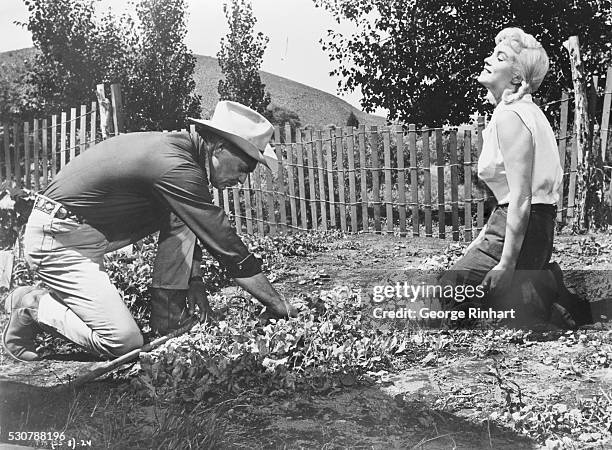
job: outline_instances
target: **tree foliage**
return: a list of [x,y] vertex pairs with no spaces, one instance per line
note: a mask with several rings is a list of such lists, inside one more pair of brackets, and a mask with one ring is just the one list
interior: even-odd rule
[[140,24],[140,31],[136,54],[137,62],[134,76],[131,81],[129,94],[132,111],[132,129],[180,129],[184,124],[187,116],[199,117],[201,112],[201,97],[195,94],[196,83],[193,77],[196,61],[195,57],[184,43],[186,33],[185,0],[141,0],[137,6],[137,13]]
[[254,28],[257,19],[253,16],[250,0],[231,0],[229,4],[225,3],[223,8],[229,25],[229,33],[221,41],[221,49],[217,54],[218,61],[225,78],[219,81],[218,90],[221,100],[233,100],[248,106],[262,114],[266,113],[267,108],[271,101],[270,94],[265,91],[265,86],[261,81],[259,70],[268,40],[261,32],[255,33]]
[[348,117],[346,125],[351,127],[355,128],[359,127],[359,121],[353,111],[351,111],[349,117]]
[[368,112],[380,107],[389,110],[389,119],[428,125],[465,122],[471,113],[489,108],[483,103],[484,89],[474,80],[483,68],[483,59],[492,51],[496,34],[506,26],[517,26],[532,34],[543,44],[551,59],[551,68],[538,94],[545,101],[558,100],[562,89],[571,89],[572,85],[567,53],[561,44],[571,35],[579,35],[587,73],[603,75],[612,58],[612,0],[530,0],[526,1],[484,0],[314,0],[315,4],[330,11],[338,22],[345,19],[355,24],[358,31],[349,36],[330,29],[327,38],[322,41],[324,49],[339,66],[331,73],[341,77],[340,90],[351,91],[360,86],[363,93],[362,105]]
[[265,113],[266,118],[274,125],[283,126],[288,122],[292,129],[296,129],[301,126],[301,122],[299,117],[297,113],[287,108],[275,105],[270,105],[267,109]]
[[101,16],[96,14],[95,0],[24,0],[29,11],[27,26],[35,46],[39,51],[25,81],[31,87],[29,111],[44,113],[88,103],[93,99],[97,83],[122,83],[126,116],[131,129],[147,129],[176,128],[188,114],[200,115],[199,98],[193,94],[195,84],[192,78],[196,60],[182,42],[186,32],[184,0],[140,0],[137,4],[138,25],[129,15],[117,17],[109,11]]
[[90,102],[97,83],[115,81],[126,82],[125,64],[130,59],[129,44],[134,41],[131,32],[132,24],[127,18],[123,18],[124,22],[118,23],[110,13],[97,20],[93,0],[24,0],[29,12],[27,27],[31,33],[34,45],[39,50],[27,81],[34,88],[33,109],[46,112],[55,108],[64,108]]

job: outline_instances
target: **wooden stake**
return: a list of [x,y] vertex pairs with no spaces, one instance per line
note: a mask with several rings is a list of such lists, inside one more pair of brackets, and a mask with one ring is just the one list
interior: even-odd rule
[[[595,216],[605,195],[603,187],[603,165],[599,149],[593,148],[586,88],[587,77],[582,61],[578,36],[572,36],[562,44],[568,50],[569,54],[574,89],[575,107],[574,121],[576,132],[577,156],[577,167],[578,171],[576,188],[578,200],[577,205],[578,210],[572,225],[574,230],[580,232],[589,229],[590,214]],[[590,213],[591,208],[595,210]]]
[[99,106],[100,116],[100,128],[103,141],[112,135],[112,108],[110,100],[107,99],[105,95],[105,89],[104,84],[98,84],[96,92]]

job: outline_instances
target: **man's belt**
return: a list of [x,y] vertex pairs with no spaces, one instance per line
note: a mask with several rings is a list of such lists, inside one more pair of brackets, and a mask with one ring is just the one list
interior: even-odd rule
[[56,201],[37,193],[34,208],[56,218],[63,220],[70,219],[80,224],[84,223],[84,219],[79,215],[71,211],[60,203]]

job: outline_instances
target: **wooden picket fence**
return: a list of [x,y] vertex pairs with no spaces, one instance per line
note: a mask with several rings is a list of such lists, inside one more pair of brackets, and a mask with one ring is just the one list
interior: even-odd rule
[[[274,235],[283,232],[338,229],[347,232],[397,233],[407,235],[472,240],[483,226],[488,201],[492,199],[486,188],[477,182],[476,163],[482,147],[482,131],[485,126],[485,118],[479,117],[471,128],[455,129],[427,128],[418,129],[413,125],[376,127],[372,126],[350,127],[323,130],[276,128],[273,141],[281,168],[276,176],[259,166],[243,186],[221,190],[213,189],[214,202],[225,210],[240,232]],[[98,101],[42,120],[2,126],[0,143],[5,149],[0,154],[0,177],[36,190],[44,188],[50,179],[69,161],[94,143],[123,130],[122,103],[119,85],[112,85],[110,102],[105,98],[103,86],[98,86]],[[574,216],[576,191],[577,155],[575,133],[569,130],[571,98],[564,94],[560,100],[544,106],[559,108],[559,122],[556,126],[559,152],[564,172],[564,182],[561,188],[557,219],[561,222]],[[607,148],[612,90],[612,68],[609,68],[603,100],[603,114],[596,134],[604,155]],[[607,173],[612,171],[612,167],[605,166]],[[612,183],[609,197],[612,204]]]
[[4,147],[0,154],[0,179],[29,189],[40,190],[71,160],[89,147],[106,138],[119,133],[123,126],[123,111],[120,84],[113,84],[110,88],[110,100],[106,98],[104,85],[98,85],[98,102],[94,101],[89,105],[82,105],[49,117],[21,123],[2,124],[0,135],[0,146]]

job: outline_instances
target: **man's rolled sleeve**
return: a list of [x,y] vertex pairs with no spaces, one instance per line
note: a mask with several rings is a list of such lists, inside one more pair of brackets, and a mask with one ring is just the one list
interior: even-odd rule
[[223,210],[214,204],[208,188],[208,182],[203,170],[193,163],[186,162],[167,172],[155,185],[155,192],[162,200],[194,233],[202,244],[228,271],[231,276],[236,278],[249,277],[261,272],[261,264],[246,247],[233,228]]
[[248,256],[247,256],[234,267],[227,266],[227,270],[232,278],[245,278],[253,276],[262,271],[261,266],[261,261],[255,257],[251,252]]

